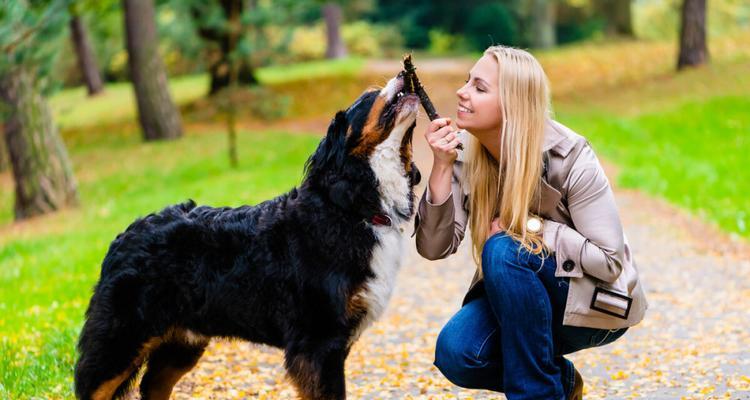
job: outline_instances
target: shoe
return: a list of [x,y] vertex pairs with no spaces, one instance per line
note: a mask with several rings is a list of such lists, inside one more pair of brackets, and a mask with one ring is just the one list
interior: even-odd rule
[[582,400],[583,396],[583,386],[584,386],[582,377],[578,371],[579,370],[574,370],[575,374],[574,380],[574,384],[569,397],[567,398],[570,400]]

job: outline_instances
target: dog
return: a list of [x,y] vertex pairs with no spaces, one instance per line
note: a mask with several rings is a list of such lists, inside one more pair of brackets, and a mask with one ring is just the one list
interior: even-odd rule
[[78,399],[117,399],[134,389],[136,378],[144,368],[139,390],[143,399],[168,399],[176,382],[196,365],[211,337],[236,338],[284,349],[286,371],[302,399],[342,399],[346,398],[344,364],[351,347],[365,328],[382,315],[391,294],[403,254],[403,225],[415,214],[414,188],[421,176],[412,159],[412,140],[420,99],[410,91],[403,72],[381,89],[367,89],[350,107],[335,114],[324,137],[306,163],[301,185],[284,194],[254,206],[213,208],[186,201],[136,220],[112,242],[101,266],[101,276],[94,289],[78,344],[79,357],[75,369],[75,391]]

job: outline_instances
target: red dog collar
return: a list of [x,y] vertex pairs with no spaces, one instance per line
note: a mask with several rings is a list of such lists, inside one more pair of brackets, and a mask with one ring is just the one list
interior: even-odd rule
[[371,219],[371,223],[374,225],[391,226],[392,222],[391,218],[387,215],[383,214],[375,214]]

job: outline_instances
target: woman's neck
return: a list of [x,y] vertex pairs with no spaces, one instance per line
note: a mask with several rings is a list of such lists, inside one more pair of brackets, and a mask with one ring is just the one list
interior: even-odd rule
[[478,140],[489,152],[495,161],[499,161],[500,140],[500,136],[497,130],[492,130],[488,131],[473,131],[472,133]]

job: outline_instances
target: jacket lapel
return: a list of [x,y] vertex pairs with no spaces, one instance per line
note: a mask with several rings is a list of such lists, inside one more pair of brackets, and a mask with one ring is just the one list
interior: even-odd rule
[[[560,192],[549,184],[546,178],[542,177],[539,184],[541,199],[533,204],[531,208],[534,213],[538,215],[547,216],[551,215],[562,196]],[[560,143],[564,141],[566,137],[555,129],[552,119],[547,119],[545,126],[545,133],[543,147],[542,151],[547,153]],[[548,170],[547,175],[551,174],[549,169],[552,165],[547,165]]]

